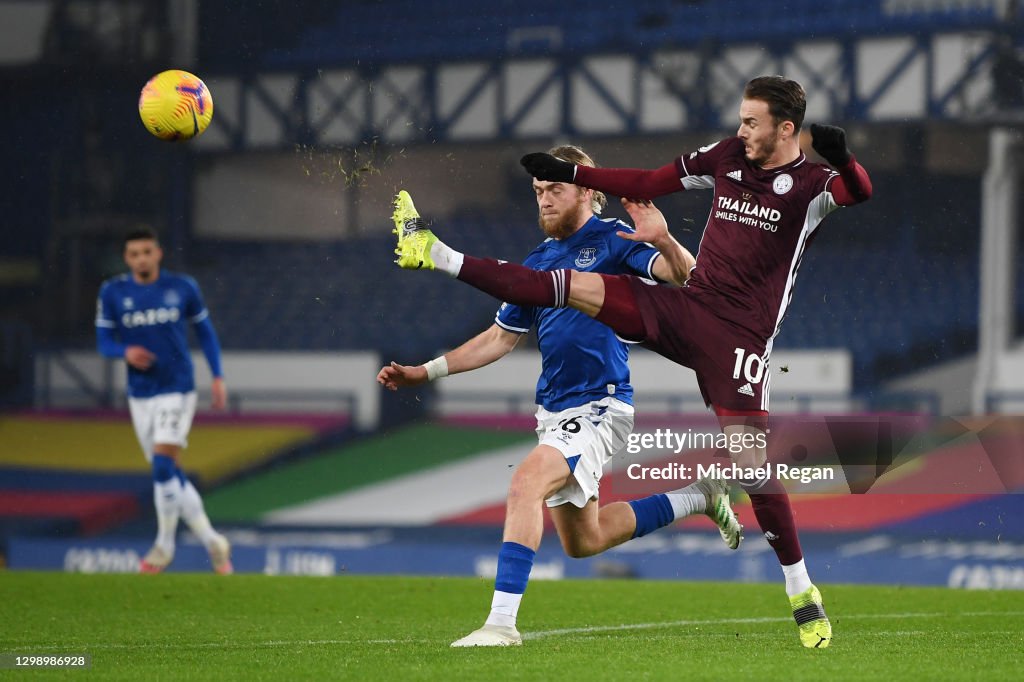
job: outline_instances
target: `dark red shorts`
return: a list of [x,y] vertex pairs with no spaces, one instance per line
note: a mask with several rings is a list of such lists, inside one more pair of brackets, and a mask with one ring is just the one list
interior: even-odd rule
[[608,279],[628,283],[643,324],[643,339],[638,339],[646,347],[675,362],[694,370],[705,402],[718,408],[739,411],[768,411],[770,376],[766,340],[737,325],[718,317],[686,288],[673,288],[656,285],[638,277],[623,275],[606,277],[606,297],[622,291],[622,285]]

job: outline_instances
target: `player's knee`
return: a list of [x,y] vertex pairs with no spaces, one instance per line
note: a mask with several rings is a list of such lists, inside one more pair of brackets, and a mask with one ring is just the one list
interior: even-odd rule
[[752,468],[761,468],[765,463],[767,459],[767,455],[764,448],[752,447],[754,448],[744,448],[738,452],[730,452],[732,458],[738,467],[743,469]]
[[520,467],[514,474],[510,483],[508,494],[509,503],[525,502],[530,503],[542,501],[545,497],[544,483],[542,479],[532,467]]
[[587,537],[581,536],[573,536],[575,537],[561,538],[563,550],[568,557],[573,558],[586,558],[598,553],[597,544]]
[[[723,432],[727,435],[729,442],[729,453],[734,463],[739,467],[744,469],[753,468],[761,468],[767,460],[767,454],[765,446],[765,427],[761,423],[753,424],[748,420],[761,418],[757,416],[743,416],[738,418],[728,417],[722,427]],[[741,420],[733,423],[734,418]]]
[[551,447],[540,446],[529,454],[513,475],[509,490],[509,499],[517,498],[530,501],[547,499],[564,485],[567,478],[571,473],[562,455]]
[[154,481],[161,483],[171,480],[176,475],[177,469],[174,459],[168,456],[160,454],[154,454],[152,458],[152,470]]

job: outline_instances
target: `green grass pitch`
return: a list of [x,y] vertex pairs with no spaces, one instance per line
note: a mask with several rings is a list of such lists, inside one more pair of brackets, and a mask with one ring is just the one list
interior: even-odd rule
[[[308,578],[194,575],[86,575],[0,571],[0,654],[92,654],[90,671],[31,671],[31,678],[157,680],[393,679],[398,680],[534,679],[597,680],[654,679],[717,680],[1018,679],[1024,640],[1024,592],[958,592],[944,589],[821,585],[836,635],[831,649],[801,649],[781,585],[601,580],[534,581],[529,587],[518,621],[526,639],[523,648],[452,650],[448,643],[480,625],[489,607],[492,582],[478,579],[379,577]],[[25,671],[3,670],[0,678],[29,679]]]

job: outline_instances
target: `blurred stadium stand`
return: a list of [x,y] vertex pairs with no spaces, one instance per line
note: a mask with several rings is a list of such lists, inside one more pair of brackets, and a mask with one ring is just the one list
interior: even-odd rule
[[[466,12],[466,3],[455,0],[425,3],[414,0],[364,0],[345,4],[298,35],[291,46],[273,49],[263,58],[266,66],[288,67],[322,63],[389,62],[537,56],[560,52],[577,55],[615,49],[648,49],[713,42],[779,41],[810,37],[903,34],[908,32],[997,28],[1003,20],[1003,4],[988,0],[961,2],[925,2],[909,0],[864,0],[853,13],[845,0],[789,0],[769,3],[747,0],[720,3],[709,0],[642,0],[605,7],[577,0],[553,4],[500,0],[488,3],[486,16]],[[236,21],[216,21],[218,12],[227,13],[228,9],[209,8],[214,25],[233,25]],[[222,56],[231,62],[231,53]]]

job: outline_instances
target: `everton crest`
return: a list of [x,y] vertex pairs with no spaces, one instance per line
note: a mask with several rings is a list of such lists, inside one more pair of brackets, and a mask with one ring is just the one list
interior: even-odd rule
[[596,262],[597,258],[597,247],[583,247],[575,260],[575,266],[582,269],[588,268]]

